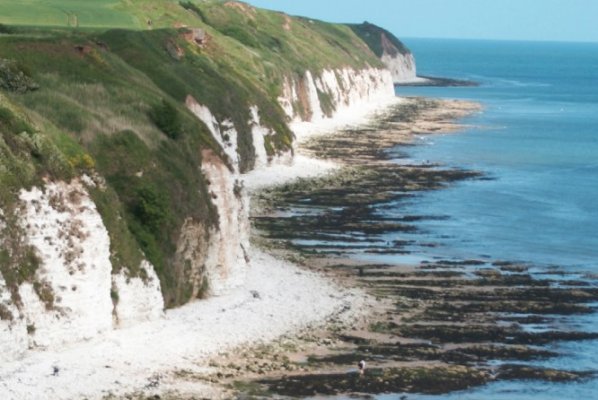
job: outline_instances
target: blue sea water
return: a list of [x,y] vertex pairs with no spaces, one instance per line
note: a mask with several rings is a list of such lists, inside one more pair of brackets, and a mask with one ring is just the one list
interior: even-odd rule
[[420,95],[434,97],[469,99],[483,103],[484,112],[464,120],[470,127],[460,134],[423,137],[420,145],[409,151],[409,156],[418,161],[438,162],[445,165],[480,170],[493,179],[460,183],[446,190],[430,192],[414,200],[408,207],[408,212],[449,217],[425,222],[419,226],[442,247],[414,249],[420,253],[440,257],[474,258],[487,255],[494,259],[522,260],[545,265],[552,264],[598,271],[598,44],[478,41],[412,39],[405,41],[415,54],[420,74],[473,80],[480,83],[481,87],[449,88],[397,88],[398,95]]
[[[447,217],[422,221],[419,225],[423,233],[401,238],[440,243],[438,247],[414,246],[410,249],[417,258],[481,258],[525,261],[537,266],[537,271],[555,264],[566,270],[598,273],[598,44],[439,40],[413,39],[405,41],[416,56],[419,74],[473,80],[481,83],[480,87],[442,88],[397,88],[397,94],[474,100],[483,104],[484,112],[463,120],[468,126],[462,133],[421,137],[418,146],[406,150],[411,159],[479,170],[492,179],[460,182],[444,190],[426,192],[405,204],[396,205],[404,213]],[[598,399],[598,380],[593,379],[581,383],[551,384],[540,382],[502,382],[471,390],[442,396],[422,396],[408,395],[408,399],[531,399]],[[566,355],[537,364],[567,369],[598,371],[598,341],[553,344]],[[594,315],[572,318],[570,326],[588,331],[598,331],[598,318]],[[376,397],[382,400],[399,398],[395,395]],[[397,156],[406,149],[396,149]]]

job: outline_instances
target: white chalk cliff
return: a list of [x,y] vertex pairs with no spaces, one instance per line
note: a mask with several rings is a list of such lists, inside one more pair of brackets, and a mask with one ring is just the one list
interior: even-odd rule
[[[217,228],[207,228],[200,222],[190,221],[183,227],[177,253],[186,259],[194,277],[193,288],[193,298],[205,282],[211,295],[224,294],[243,283],[245,272],[251,263],[248,256],[250,225],[248,219],[249,199],[244,188],[239,166],[240,157],[237,144],[238,132],[230,120],[219,121],[209,109],[189,95],[186,100],[187,108],[205,124],[225,156],[224,161],[211,151],[203,151],[202,172],[208,181],[211,201],[218,214]],[[281,96],[277,99],[290,121],[307,120],[311,122],[333,117],[337,114],[364,104],[395,96],[391,73],[384,69],[371,68],[360,70],[345,68],[336,70],[324,70],[317,74],[308,71],[301,77],[290,77],[285,80]],[[268,156],[265,146],[265,138],[275,132],[260,123],[259,107],[253,105],[250,109],[250,123],[256,169],[278,162],[288,162],[292,154],[286,153]],[[329,108],[325,109],[319,98],[324,96],[330,100]]]
[[380,57],[382,61],[391,73],[394,84],[413,82],[417,80],[417,74],[415,60],[413,54],[399,42],[395,45],[387,36],[386,33],[381,33],[380,38],[381,46],[383,51]]
[[[389,70],[374,68],[359,70],[348,68],[331,70],[326,69],[316,76],[307,70],[303,77],[289,77],[284,81],[282,95],[277,99],[280,105],[291,120],[317,121],[326,118],[333,118],[337,114],[363,104],[394,96],[393,78]],[[325,108],[320,100],[320,96],[329,99],[331,107]]]
[[398,53],[392,54],[384,52],[381,58],[382,61],[390,71],[392,75],[393,81],[396,84],[413,82],[418,80],[417,76],[415,60],[412,53],[405,53],[407,54]]
[[[143,279],[113,267],[110,256],[110,236],[89,193],[90,186],[101,185],[101,179],[82,177],[69,182],[46,182],[44,186],[21,191],[18,214],[25,242],[34,249],[40,261],[32,282],[26,281],[17,288],[21,303],[16,305],[4,277],[0,275],[0,348],[0,362],[19,358],[27,349],[38,348],[55,349],[69,343],[90,339],[107,331],[162,317],[164,304],[159,281],[152,265],[144,259],[140,268],[145,271]],[[223,294],[242,284],[251,261],[249,257],[249,201],[239,169],[238,132],[231,120],[218,121],[210,110],[190,96],[186,100],[187,108],[205,124],[222,151],[220,155],[210,150],[203,150],[201,170],[207,180],[210,200],[218,215],[217,223],[210,225],[203,221],[186,220],[181,228],[174,263],[185,266],[192,286],[192,298],[197,298],[207,286],[209,294]],[[289,121],[316,121],[329,118],[363,104],[394,97],[393,76],[389,70],[376,68],[356,69],[344,68],[319,71],[306,71],[302,76],[292,75],[285,80],[278,101]],[[269,154],[266,147],[268,136],[274,134],[271,128],[261,124],[259,107],[253,106],[248,111],[252,140],[255,151],[255,167],[259,168],[290,158],[293,153]],[[0,210],[0,232],[6,227]]]
[[48,182],[42,187],[20,192],[19,220],[24,234],[23,240],[34,249],[40,262],[32,282],[25,281],[17,287],[21,304],[15,304],[8,291],[4,277],[0,276],[0,304],[12,314],[0,320],[0,360],[9,360],[19,357],[29,348],[56,348],[69,343],[89,339],[103,332],[162,316],[163,304],[159,281],[151,264],[144,260],[142,266],[148,278],[128,277],[125,270],[113,275],[113,267],[110,261],[110,242],[108,233],[83,181],[93,184],[89,178],[70,182]]

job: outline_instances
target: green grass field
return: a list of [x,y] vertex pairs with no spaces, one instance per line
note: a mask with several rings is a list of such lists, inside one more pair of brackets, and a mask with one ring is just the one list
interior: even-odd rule
[[77,0],[24,0],[12,1],[2,0],[0,4],[0,23],[8,25],[65,27],[100,28],[140,28],[144,25],[127,11],[120,0],[89,0],[85,1]]

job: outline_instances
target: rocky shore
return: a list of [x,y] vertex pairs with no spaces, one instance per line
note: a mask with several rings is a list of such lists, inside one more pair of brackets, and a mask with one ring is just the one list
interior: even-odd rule
[[[366,396],[383,393],[417,393],[440,394],[503,380],[530,380],[550,382],[570,382],[591,378],[595,372],[561,370],[542,367],[540,362],[561,355],[549,346],[558,342],[598,339],[598,333],[576,329],[567,323],[567,317],[595,312],[598,288],[595,278],[555,268],[549,275],[535,273],[532,265],[501,260],[435,260],[412,265],[366,262],[367,255],[392,255],[408,253],[406,241],[388,241],[386,234],[417,231],[416,222],[430,216],[414,215],[388,215],[379,211],[387,204],[412,199],[419,191],[440,189],[462,179],[490,179],[475,171],[449,169],[429,163],[416,165],[391,158],[388,148],[411,145],[417,136],[451,132],[464,128],[456,120],[478,111],[480,106],[468,102],[407,99],[376,123],[357,129],[346,129],[333,135],[318,137],[303,144],[302,152],[343,166],[326,176],[303,179],[261,191],[255,200],[253,220],[261,245],[306,267],[340,277],[346,284],[361,287],[377,299],[377,305],[368,318],[351,323],[330,321],[325,327],[282,339],[267,346],[252,348],[212,361],[216,372],[208,379],[225,387],[230,397],[247,398],[327,396],[332,395]],[[364,375],[358,374],[357,363],[364,359],[368,366]]]
[[468,80],[457,79],[440,77],[424,76],[419,76],[415,79],[410,81],[398,83],[397,86],[406,86],[417,87],[421,86],[428,87],[475,87],[479,86],[479,83],[474,81]]
[[371,299],[359,288],[349,289],[322,278],[321,274],[311,272],[254,249],[249,251],[251,266],[244,285],[226,296],[215,297],[166,312],[164,318],[112,332],[101,337],[57,350],[32,352],[24,359],[0,364],[0,398],[9,400],[34,399],[132,399],[165,398],[169,399],[230,398],[230,393],[221,393],[210,377],[215,374],[212,360],[227,354],[239,354],[240,349],[255,346],[306,330],[317,329],[328,320],[343,324],[351,322],[370,312]]
[[[407,265],[368,261],[368,256],[393,256],[410,253],[408,240],[388,240],[389,235],[418,231],[417,222],[431,216],[419,215],[389,215],[381,211],[388,205],[413,200],[421,191],[438,190],[465,179],[490,179],[477,171],[451,169],[431,163],[415,164],[396,153],[425,135],[450,133],[465,129],[461,119],[481,110],[474,102],[401,99],[368,124],[335,130],[335,134],[304,136],[293,165],[264,169],[245,177],[252,194],[253,246],[250,256],[252,267],[246,284],[231,295],[213,299],[167,313],[165,319],[56,353],[39,353],[34,360],[0,367],[0,389],[17,399],[52,394],[53,398],[152,399],[233,399],[294,398],[337,396],[368,399],[377,394],[390,393],[409,398],[412,393],[441,394],[500,381],[576,382],[594,377],[593,371],[546,368],[542,362],[561,356],[553,343],[598,339],[598,333],[569,325],[568,318],[595,312],[598,290],[597,278],[556,268],[542,273],[526,263],[487,259],[436,260]],[[358,372],[357,363],[363,359],[367,366],[363,375]],[[266,183],[283,183],[269,188]],[[117,370],[122,379],[113,379]]]

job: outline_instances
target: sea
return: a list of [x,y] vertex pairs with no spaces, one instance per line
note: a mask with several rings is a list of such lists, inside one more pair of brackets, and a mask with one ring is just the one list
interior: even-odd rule
[[[397,95],[465,99],[483,104],[483,112],[462,120],[466,126],[461,132],[441,135],[426,135],[417,139],[417,146],[393,149],[398,160],[405,162],[405,151],[410,162],[427,162],[480,171],[489,179],[461,181],[445,189],[425,192],[406,203],[397,204],[403,214],[438,216],[420,221],[409,259],[393,256],[395,261],[413,261],[414,257],[420,259],[484,259],[528,262],[538,272],[560,269],[574,272],[598,274],[598,43],[533,42],[407,39],[406,43],[416,57],[419,75],[446,77],[479,82],[478,87],[397,87]],[[486,399],[493,400],[534,399],[598,399],[598,380],[591,379],[583,382],[561,384],[530,381],[502,382],[462,392],[439,396],[408,395],[407,399]],[[573,370],[598,371],[598,340],[553,344],[565,356],[535,363],[542,366]],[[573,316],[570,324],[579,330],[598,331],[598,316]],[[380,400],[398,398],[399,394],[376,396]],[[417,246],[428,241],[439,243],[437,247]],[[409,234],[402,234],[401,239],[410,239]]]

